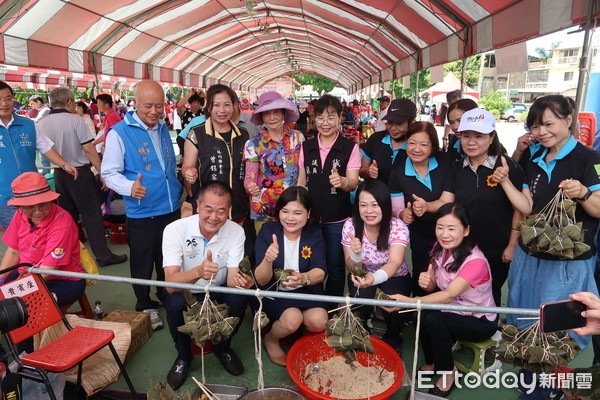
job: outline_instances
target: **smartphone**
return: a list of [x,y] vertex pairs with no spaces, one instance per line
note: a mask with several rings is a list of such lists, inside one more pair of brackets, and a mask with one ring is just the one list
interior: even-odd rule
[[581,312],[587,310],[587,306],[578,301],[569,300],[568,300],[542,304],[540,308],[540,327],[542,332],[549,332],[562,331],[585,326],[586,324],[586,318],[581,316]]

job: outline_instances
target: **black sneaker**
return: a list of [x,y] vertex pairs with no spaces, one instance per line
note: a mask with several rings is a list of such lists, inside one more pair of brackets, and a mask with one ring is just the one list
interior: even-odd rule
[[236,376],[240,375],[244,372],[244,368],[242,363],[238,356],[231,349],[221,353],[215,352],[215,354],[223,366],[226,371],[232,375]]
[[189,371],[190,362],[178,358],[175,361],[167,376],[167,382],[173,390],[178,390],[182,386],[186,379]]

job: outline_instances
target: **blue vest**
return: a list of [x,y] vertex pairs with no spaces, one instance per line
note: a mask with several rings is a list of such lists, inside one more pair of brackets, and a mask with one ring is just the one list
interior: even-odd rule
[[144,218],[168,214],[179,209],[179,204],[182,188],[176,176],[176,159],[170,135],[166,126],[163,122],[159,122],[159,138],[162,155],[162,166],[150,136],[146,129],[137,122],[132,115],[132,111],[125,115],[123,120],[111,127],[121,138],[124,145],[124,169],[123,174],[128,180],[136,181],[138,173],[142,173],[142,185],[147,188],[146,196],[139,200],[129,196],[124,196],[127,218]]
[[15,115],[13,122],[8,130],[4,126],[0,126],[0,206],[5,206],[12,196],[11,184],[14,179],[24,172],[28,172],[37,171],[36,162],[36,132],[34,122],[28,118]]

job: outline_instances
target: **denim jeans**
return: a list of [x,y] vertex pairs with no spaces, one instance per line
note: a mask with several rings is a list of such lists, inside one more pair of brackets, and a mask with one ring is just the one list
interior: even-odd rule
[[320,223],[326,246],[327,278],[325,289],[325,294],[335,296],[343,296],[346,282],[346,273],[343,249],[341,244],[342,230],[345,221],[333,223]]
[[13,217],[17,209],[17,208],[13,206],[9,206],[5,205],[6,206],[0,206],[0,227],[1,227],[3,231],[5,231],[12,220]]

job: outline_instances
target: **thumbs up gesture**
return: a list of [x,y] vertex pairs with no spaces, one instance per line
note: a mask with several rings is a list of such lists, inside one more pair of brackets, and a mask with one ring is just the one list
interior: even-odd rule
[[350,243],[350,249],[357,255],[362,253],[362,244],[360,240],[361,239],[356,238],[353,234],[349,233]]
[[131,197],[135,198],[136,199],[142,199],[146,194],[147,189],[146,187],[142,185],[142,174],[138,173],[137,179],[135,180],[133,185],[131,189]]
[[415,215],[420,217],[421,216],[427,211],[427,203],[425,200],[414,194],[413,193],[413,197],[414,201],[412,205],[412,210],[414,214]]
[[277,237],[274,233],[272,236],[273,241],[271,245],[268,247],[266,252],[265,253],[265,260],[271,263],[273,263],[277,258],[279,254],[279,248],[278,244]]
[[256,182],[256,173],[251,174],[251,181],[248,183],[247,188],[248,193],[253,196],[259,196],[260,194],[260,189]]
[[206,258],[199,267],[200,271],[200,278],[207,280],[209,280],[217,274],[218,270],[218,264],[213,261],[212,254],[211,250],[207,250],[206,254]]
[[411,202],[408,202],[406,207],[403,211],[402,209],[401,215],[400,215],[403,222],[408,225],[414,222],[414,214],[412,204]]
[[428,268],[426,272],[421,272],[419,276],[418,283],[421,288],[425,289],[429,287],[435,282],[435,272],[434,272],[432,264],[429,264]]
[[505,156],[501,156],[501,160],[502,166],[498,167],[495,169],[492,177],[492,181],[496,183],[500,183],[504,182],[509,175],[509,167],[507,163]]
[[377,161],[375,160],[373,160],[368,169],[369,177],[374,179],[378,178],[378,170]]
[[343,177],[340,176],[338,172],[336,164],[335,166],[334,164],[331,175],[329,177],[330,184],[335,188],[341,188],[343,184]]

